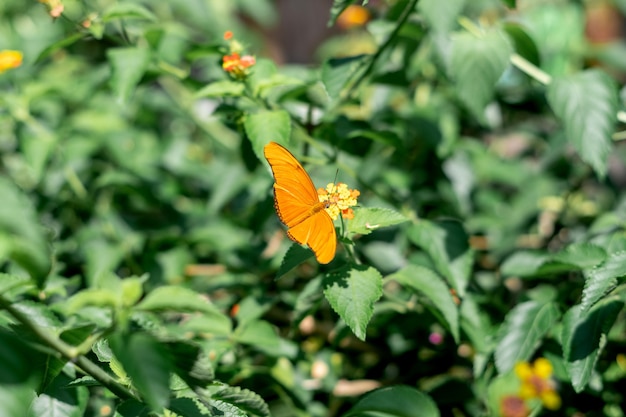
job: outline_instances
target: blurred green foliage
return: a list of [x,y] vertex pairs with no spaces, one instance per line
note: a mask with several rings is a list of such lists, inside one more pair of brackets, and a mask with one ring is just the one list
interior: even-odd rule
[[[293,16],[280,14],[285,2],[243,0],[111,1],[0,1],[0,50],[22,51],[23,64],[0,75],[0,416],[339,416],[626,415],[625,301],[626,251],[626,156],[617,124],[626,122],[620,90],[626,74],[622,0],[593,2],[538,0],[383,0],[364,2],[336,0],[323,10],[332,29],[318,28],[325,39],[306,65],[283,63],[277,50],[291,44],[271,30]],[[318,266],[309,250],[289,242],[274,212],[271,173],[262,152],[269,141],[281,142],[297,156],[319,188],[336,179],[362,191],[354,220],[336,221],[340,248],[332,264]],[[537,393],[524,397],[518,365],[542,357],[551,362]],[[255,56],[255,64],[235,77],[222,68],[222,57],[235,51]],[[540,396],[542,389],[559,395],[558,409]],[[234,40],[222,39],[226,30],[234,32]]]

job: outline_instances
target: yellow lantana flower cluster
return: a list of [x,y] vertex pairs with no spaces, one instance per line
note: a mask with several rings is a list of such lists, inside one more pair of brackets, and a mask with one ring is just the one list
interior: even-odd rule
[[10,69],[19,67],[22,63],[23,55],[20,51],[10,50],[2,50],[0,53],[0,74]]
[[344,219],[350,219],[354,218],[354,212],[351,207],[357,206],[357,199],[360,193],[357,189],[349,189],[345,183],[340,182],[336,184],[330,182],[326,187],[326,189],[320,188],[318,190],[319,201],[328,203],[326,210],[332,219],[335,220],[341,215]]
[[550,410],[555,410],[559,408],[561,404],[561,400],[556,390],[556,384],[552,378],[553,368],[549,360],[542,358],[537,358],[532,365],[527,362],[521,362],[516,365],[514,370],[521,382],[520,397],[526,400],[536,398],[540,399],[543,405]]

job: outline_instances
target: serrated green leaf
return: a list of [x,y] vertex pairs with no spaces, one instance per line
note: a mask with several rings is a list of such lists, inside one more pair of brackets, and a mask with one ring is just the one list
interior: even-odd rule
[[308,248],[306,248],[298,244],[294,243],[289,248],[285,254],[278,270],[275,278],[277,280],[287,273],[313,256],[315,254]]
[[214,400],[220,400],[233,405],[239,409],[251,414],[267,417],[269,417],[270,413],[268,406],[261,396],[249,390],[236,387],[227,387],[212,394],[211,397]]
[[426,220],[420,220],[407,231],[409,239],[424,250],[432,259],[438,273],[444,277],[457,292],[462,299],[465,294],[473,261],[473,252],[469,246],[467,234],[460,223],[450,220],[444,220],[437,222],[433,222]]
[[330,98],[329,105],[339,98],[347,83],[362,66],[364,60],[369,59],[369,55],[360,55],[356,56],[343,58],[331,59],[325,62],[322,68],[321,80]]
[[194,399],[190,398],[177,398],[172,400],[170,404],[169,409],[178,415],[188,417],[212,417],[214,414],[210,412],[207,408],[198,401]]
[[173,359],[173,365],[174,371],[190,388],[203,387],[212,382],[215,377],[213,367],[207,354],[198,346],[194,344],[182,342],[168,343],[167,345],[170,355]]
[[509,60],[512,53],[512,46],[502,32],[497,30],[491,30],[478,37],[466,32],[461,33],[453,37],[449,69],[450,74],[455,81],[458,95],[471,112],[481,121],[485,121],[484,110],[486,105],[492,100],[496,83],[509,65]]
[[116,20],[123,19],[140,19],[152,21],[156,21],[157,19],[155,15],[151,11],[139,4],[122,2],[123,3],[114,3],[102,13],[102,21],[106,23]]
[[552,259],[557,262],[573,265],[581,269],[588,268],[598,265],[605,261],[607,254],[603,248],[591,243],[583,242],[581,243],[575,243],[568,246],[563,250],[553,255]]
[[357,266],[347,266],[325,275],[323,279],[324,294],[333,309],[346,323],[359,339],[365,340],[366,328],[372,316],[374,304],[382,295],[382,276],[375,268],[359,265]]
[[29,415],[35,417],[79,417],[83,416],[86,410],[89,396],[88,388],[81,386],[76,386],[69,388],[68,385],[71,380],[69,377],[63,374],[59,374],[48,388],[35,399],[32,403]]
[[111,87],[119,102],[126,103],[132,95],[132,93],[144,74],[149,62],[150,57],[150,53],[147,48],[135,47],[125,47],[121,48],[111,48],[107,50],[107,57],[111,66],[111,77],[110,81]]
[[373,231],[383,227],[387,227],[408,221],[409,219],[403,215],[391,209],[379,208],[359,208],[354,211],[354,218],[348,222],[348,233],[353,234],[360,234],[365,235],[370,233]]
[[582,312],[586,311],[612,288],[617,284],[617,278],[622,277],[626,275],[626,252],[618,252],[609,255],[605,262],[598,266],[584,271],[585,281],[582,297],[581,308]]
[[562,334],[563,356],[567,362],[566,366],[575,392],[581,392],[589,382],[596,362],[607,341],[606,336],[624,305],[623,301],[616,298],[601,301],[585,314],[580,305],[572,307],[564,316]]
[[217,308],[211,304],[208,300],[203,298],[195,291],[179,286],[163,286],[155,289],[148,294],[136,307],[138,310],[149,311],[160,311],[167,310],[183,312],[201,312],[209,314],[221,314]]
[[612,79],[600,70],[588,70],[571,76],[554,79],[548,87],[547,96],[550,105],[557,116],[564,125],[567,139],[575,148],[580,156],[585,162],[589,163],[599,176],[604,176],[607,171],[607,158],[613,148],[611,136],[613,132],[618,108],[617,89]]
[[113,336],[109,341],[112,350],[115,355],[132,381],[133,385],[153,411],[161,412],[163,408],[168,406],[170,397],[169,382],[171,367],[171,361],[162,344],[152,337],[144,333],[132,333],[123,335],[119,334]]
[[433,271],[425,267],[417,265],[410,265],[397,272],[389,276],[387,280],[395,280],[400,283],[422,293],[432,302],[432,306],[440,312],[445,320],[444,324],[450,331],[457,342],[459,341],[459,316],[457,307],[451,295],[449,288],[441,277]]
[[214,97],[234,96],[237,97],[242,96],[245,90],[245,86],[243,83],[234,81],[226,80],[219,80],[211,83],[201,89],[195,93],[195,98]]
[[440,413],[434,401],[426,394],[411,387],[402,385],[398,386],[386,387],[365,394],[343,417],[369,416],[402,417],[439,417]]
[[291,122],[289,114],[283,110],[267,111],[247,114],[244,123],[246,134],[250,140],[255,153],[260,161],[265,161],[263,150],[265,146],[272,141],[287,146],[291,133]]
[[508,313],[503,324],[500,329],[500,340],[495,351],[495,362],[500,374],[510,371],[518,361],[529,361],[542,337],[553,329],[559,317],[558,307],[553,303],[542,303],[534,301],[529,301],[518,305]]
[[467,0],[450,0],[446,1],[432,0],[422,0],[418,2],[418,10],[423,14],[425,19],[432,28],[437,32],[444,34],[449,32],[453,27]]

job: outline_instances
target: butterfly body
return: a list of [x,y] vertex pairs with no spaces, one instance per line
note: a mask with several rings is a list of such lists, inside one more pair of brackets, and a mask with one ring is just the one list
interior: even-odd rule
[[307,245],[315,254],[317,261],[323,264],[329,263],[335,257],[336,247],[336,234],[333,222],[326,210],[330,203],[320,201],[315,186],[302,166],[292,154],[282,146],[274,142],[269,142],[264,149],[264,154],[270,165],[275,179],[274,190],[274,205],[279,218],[288,228],[287,234],[289,238],[302,245]]

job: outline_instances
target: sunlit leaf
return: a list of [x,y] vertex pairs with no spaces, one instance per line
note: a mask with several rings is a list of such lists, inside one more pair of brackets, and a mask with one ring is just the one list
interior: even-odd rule
[[496,83],[508,66],[512,48],[509,41],[502,32],[495,30],[490,30],[478,36],[465,32],[458,34],[453,37],[451,54],[449,66],[449,72],[456,82],[457,94],[466,105],[475,117],[482,121],[484,120],[484,108],[492,100]]
[[373,416],[398,417],[439,417],[440,413],[434,401],[427,395],[411,387],[400,385],[399,386],[387,387],[376,390],[369,393],[362,397],[343,417]]
[[382,296],[382,276],[377,270],[371,267],[359,266],[347,266],[325,275],[323,279],[324,295],[334,310],[346,323],[359,339],[365,340],[367,325],[372,316],[374,303]]
[[582,159],[591,165],[599,176],[604,176],[607,171],[607,159],[613,147],[611,138],[616,120],[617,108],[617,91],[614,81],[600,70],[589,70],[566,77],[555,78],[548,87],[547,96],[550,105],[564,126],[568,141],[573,145]]
[[552,330],[559,317],[558,307],[553,303],[542,303],[534,301],[528,301],[518,305],[508,313],[500,330],[500,340],[495,352],[495,362],[499,373],[511,371],[517,362],[529,360],[543,337]]
[[449,287],[445,283],[443,279],[433,271],[422,266],[416,265],[410,265],[389,276],[387,280],[396,280],[401,284],[409,287],[425,295],[431,302],[433,307],[440,312],[445,320],[445,324],[457,342],[459,338],[459,317],[458,310],[451,295]]

